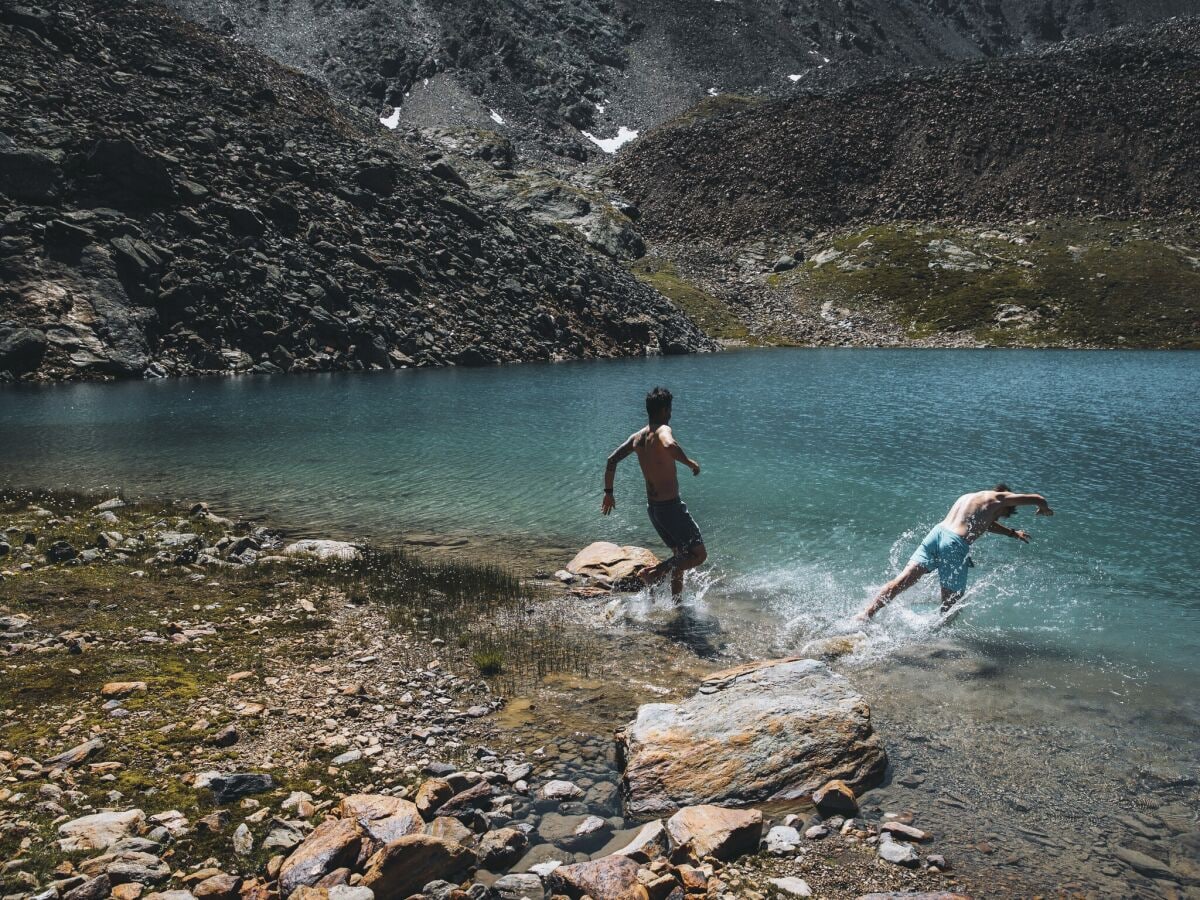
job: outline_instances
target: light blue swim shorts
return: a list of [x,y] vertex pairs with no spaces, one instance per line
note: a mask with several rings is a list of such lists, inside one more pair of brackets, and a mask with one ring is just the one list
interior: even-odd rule
[[963,592],[967,586],[968,569],[972,564],[969,557],[970,547],[966,540],[939,523],[931,530],[911,557],[908,563],[917,565],[929,572],[937,571],[942,588],[957,593]]

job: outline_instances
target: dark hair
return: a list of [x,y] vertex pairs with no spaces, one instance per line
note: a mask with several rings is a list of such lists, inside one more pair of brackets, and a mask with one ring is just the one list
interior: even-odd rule
[[1001,482],[996,484],[993,490],[999,492],[1009,492],[1009,487],[1005,483]]
[[653,420],[670,411],[673,397],[670,391],[660,386],[652,389],[646,396],[646,408],[649,419]]

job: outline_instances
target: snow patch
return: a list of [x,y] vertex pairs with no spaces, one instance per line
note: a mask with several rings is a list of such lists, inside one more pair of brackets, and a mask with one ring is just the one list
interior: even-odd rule
[[799,74],[789,74],[787,77],[790,81],[794,83],[799,81],[803,78],[805,73]]
[[602,149],[605,153],[612,154],[616,153],[619,148],[637,138],[639,133],[637,130],[630,129],[625,126],[620,126],[617,135],[612,138],[603,139],[595,136],[586,130],[581,133]]
[[381,116],[379,120],[382,125],[394,131],[398,127],[401,111],[400,107],[396,105],[388,116]]
[[489,109],[491,120],[497,124],[504,125],[505,121],[501,115],[494,109]]
[[595,107],[598,113],[602,115],[604,114],[606,109],[606,105],[597,103],[596,102]]
[[719,95],[718,89],[714,87],[708,88],[708,95],[714,97]]

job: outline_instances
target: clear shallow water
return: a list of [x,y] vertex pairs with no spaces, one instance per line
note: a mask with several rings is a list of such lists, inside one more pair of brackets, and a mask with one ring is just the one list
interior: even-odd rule
[[[954,627],[956,635],[1049,656],[1066,654],[1136,679],[1147,673],[1192,675],[1200,646],[1200,594],[1195,587],[1195,557],[1200,545],[1200,356],[1180,353],[1138,353],[776,350],[619,362],[281,378],[246,378],[0,389],[0,484],[123,488],[128,492],[222,500],[313,530],[392,535],[406,531],[501,535],[572,546],[601,538],[658,547],[643,506],[641,480],[632,459],[618,473],[618,512],[605,520],[598,513],[604,457],[642,422],[642,398],[647,387],[662,382],[676,392],[675,432],[704,470],[699,478],[681,473],[683,494],[705,535],[712,565],[691,587],[701,610],[740,624],[747,651],[792,650],[839,627],[904,560],[959,493],[1005,480],[1015,488],[1046,493],[1058,515],[1046,520],[1024,510],[1011,523],[1034,534],[1031,546],[991,535],[977,544],[968,606]],[[872,653],[886,652],[911,636],[929,634],[937,585],[929,578],[870,631]]]

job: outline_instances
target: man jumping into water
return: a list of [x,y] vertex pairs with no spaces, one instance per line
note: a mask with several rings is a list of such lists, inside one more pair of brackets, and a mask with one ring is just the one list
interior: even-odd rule
[[902,573],[883,587],[865,610],[856,617],[860,621],[866,621],[898,595],[916,583],[923,575],[936,570],[941,584],[941,613],[947,614],[962,596],[967,584],[970,545],[986,532],[1004,535],[1029,543],[1029,533],[1004,526],[997,519],[1010,517],[1020,505],[1036,505],[1036,515],[1053,516],[1053,512],[1042,495],[1011,493],[1006,485],[1001,483],[993,489],[966,494],[958,498],[945,519],[931,530],[911,557]]
[[601,511],[606,516],[615,508],[614,479],[618,462],[636,452],[646,484],[649,517],[660,537],[673,552],[670,558],[638,573],[649,586],[659,582],[670,572],[672,596],[676,603],[680,602],[683,586],[683,572],[703,564],[707,556],[701,533],[679,496],[676,463],[683,463],[698,477],[701,466],[689,458],[675,439],[669,425],[673,396],[666,388],[656,387],[647,394],[646,403],[649,424],[631,436],[608,457],[605,473],[604,494]]

